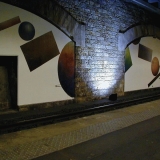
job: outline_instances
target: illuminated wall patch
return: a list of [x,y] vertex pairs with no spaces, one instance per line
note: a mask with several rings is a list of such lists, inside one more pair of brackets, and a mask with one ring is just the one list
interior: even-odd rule
[[0,31],[6,29],[15,25],[21,22],[19,16],[18,16],[16,17],[15,17],[6,21],[0,23]]
[[21,46],[21,48],[22,50],[26,60],[29,67],[30,71],[32,71],[45,63],[53,58],[59,54],[59,51],[55,40],[53,35],[51,31],[47,33],[25,44]]

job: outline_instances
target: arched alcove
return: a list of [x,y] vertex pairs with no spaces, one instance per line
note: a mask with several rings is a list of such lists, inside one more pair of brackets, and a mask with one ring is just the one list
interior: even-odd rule
[[[150,24],[145,24],[147,25],[138,25],[131,28],[123,32],[119,33],[118,42],[118,49],[125,54],[125,60],[124,87],[124,93],[125,91],[127,95],[128,94],[132,93],[135,97],[136,94],[140,96],[148,95],[152,95],[153,96],[155,91],[159,91],[159,87],[160,85],[156,82],[157,84],[153,85],[153,84],[158,78],[160,74],[159,73],[159,68],[157,71],[156,75],[153,74],[152,69],[152,65],[153,59],[157,58],[158,57],[159,59],[159,48],[160,32],[160,28],[154,25]],[[140,83],[142,84],[144,85],[140,85]],[[133,81],[134,83],[131,82]]]
[[122,33],[119,33],[118,42],[118,47],[119,51],[125,51],[125,48],[131,43],[137,39],[142,38],[140,37],[145,37],[152,36],[152,37],[160,39],[160,28],[157,27],[153,25],[138,25],[134,27],[133,27]]
[[73,39],[76,43],[76,46],[80,46],[85,47],[85,24],[81,22],[80,22],[76,19],[63,8],[56,2],[53,0],[34,0],[34,2],[31,0],[26,0],[22,1],[16,0],[15,1],[11,0],[0,0],[3,2],[16,6],[31,12],[43,18],[56,26],[68,36]]

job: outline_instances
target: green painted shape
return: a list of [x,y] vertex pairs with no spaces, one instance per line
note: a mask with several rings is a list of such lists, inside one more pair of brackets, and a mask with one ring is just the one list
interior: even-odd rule
[[129,48],[128,46],[125,51],[125,73],[132,65],[132,61]]

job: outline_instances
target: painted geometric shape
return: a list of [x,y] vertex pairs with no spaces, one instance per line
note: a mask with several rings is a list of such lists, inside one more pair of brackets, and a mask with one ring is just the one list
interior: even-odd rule
[[156,75],[150,83],[148,83],[148,87],[149,87],[157,80],[160,75],[160,73]]
[[19,27],[19,31],[18,29],[19,33],[19,34],[22,39],[27,41],[33,39],[33,38],[35,35],[35,29],[33,25],[29,22],[22,22]]
[[75,95],[75,79],[74,75],[75,71],[75,65],[74,48],[74,42],[70,41],[72,42],[67,43],[64,47],[60,55],[58,62],[58,74],[60,83],[63,89],[70,97],[74,97]]
[[57,46],[56,42],[52,33],[52,31],[49,32],[25,44],[21,46],[20,46],[23,53],[27,62],[28,66],[31,72],[32,71],[39,67],[59,54],[60,54]]
[[128,46],[125,51],[125,73],[132,65],[132,61],[129,48]]
[[141,44],[139,44],[139,46],[138,57],[144,60],[151,62],[152,58],[152,50],[149,48]]
[[151,70],[153,75],[156,76],[158,74],[159,70],[159,61],[157,57],[155,57],[152,59],[151,66]]
[[6,29],[15,25],[21,22],[19,16],[18,16],[16,17],[15,17],[6,21],[0,23],[0,31]]

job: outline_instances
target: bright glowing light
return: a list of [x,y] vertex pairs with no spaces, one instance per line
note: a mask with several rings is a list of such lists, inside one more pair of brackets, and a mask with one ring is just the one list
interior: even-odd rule
[[[87,79],[94,79],[94,81],[90,81],[88,82],[88,86],[92,91],[95,96],[106,96],[113,93],[115,89],[117,86],[118,82],[122,79],[123,71],[120,70],[122,69],[117,67],[119,66],[115,64],[113,66],[111,59],[106,57],[103,61],[104,61],[103,64],[99,64],[94,67],[98,66],[100,72],[96,72],[97,70],[97,68],[90,67],[90,73],[94,73],[92,74],[88,74],[89,78]],[[118,57],[117,57],[116,61],[118,61]],[[120,57],[120,58],[119,59],[123,59]],[[122,62],[122,60],[121,60],[121,64]],[[95,62],[96,64],[96,59]],[[118,71],[119,69],[119,73]],[[123,64],[122,65],[123,67]]]

